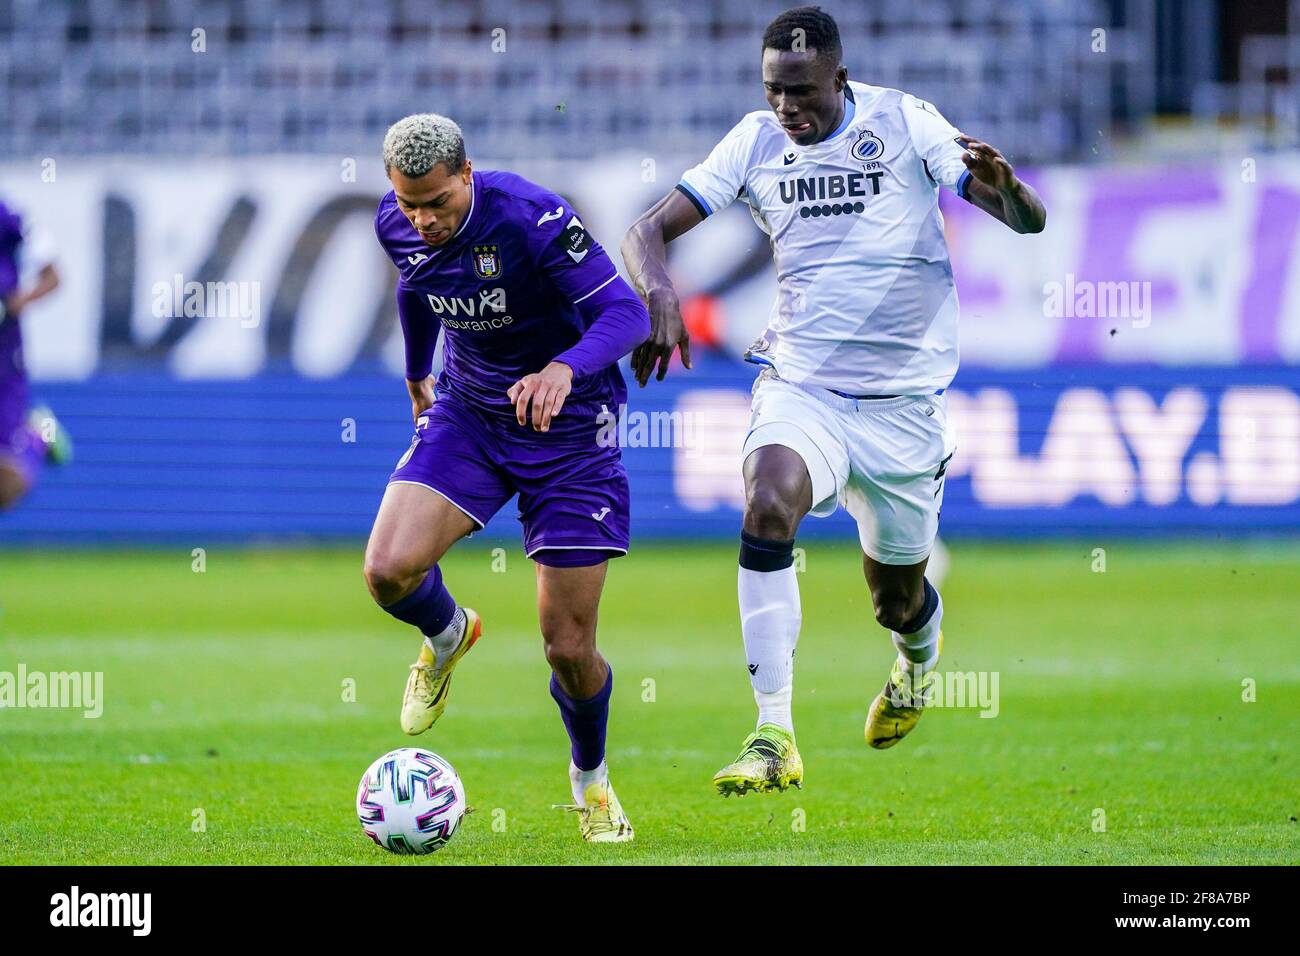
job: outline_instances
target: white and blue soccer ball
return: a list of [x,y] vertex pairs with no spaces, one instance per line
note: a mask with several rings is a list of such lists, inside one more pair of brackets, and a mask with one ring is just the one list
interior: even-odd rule
[[452,765],[434,752],[417,748],[401,748],[386,753],[371,764],[359,783],[356,801],[357,814],[364,831],[379,846],[398,854],[428,854],[448,843],[459,827],[467,809],[463,784]]

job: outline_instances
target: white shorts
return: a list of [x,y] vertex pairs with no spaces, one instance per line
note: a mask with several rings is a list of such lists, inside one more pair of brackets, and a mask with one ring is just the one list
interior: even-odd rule
[[772,370],[765,370],[754,385],[750,430],[744,444],[742,461],[759,447],[775,444],[790,448],[803,458],[812,482],[814,517],[830,516],[841,503],[857,521],[862,549],[869,557],[883,564],[910,565],[926,559],[937,533],[947,463],[955,448],[955,436],[948,422],[943,395],[906,396],[889,399],[849,399],[815,386],[799,386],[779,379]]

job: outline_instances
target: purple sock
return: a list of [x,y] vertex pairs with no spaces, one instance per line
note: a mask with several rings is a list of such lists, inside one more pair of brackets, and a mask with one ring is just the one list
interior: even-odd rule
[[605,758],[605,747],[610,695],[612,690],[612,668],[609,668],[607,679],[603,688],[594,696],[585,700],[576,700],[565,694],[553,673],[550,682],[550,692],[558,705],[571,741],[571,754],[573,762],[580,770],[587,771],[597,769]]
[[444,585],[440,568],[435,564],[415,591],[395,603],[382,607],[397,619],[416,626],[425,635],[432,636],[441,633],[451,622],[457,610],[456,603]]

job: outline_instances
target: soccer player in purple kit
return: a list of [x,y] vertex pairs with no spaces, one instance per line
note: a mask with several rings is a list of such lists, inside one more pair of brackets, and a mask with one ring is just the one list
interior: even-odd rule
[[[49,237],[26,222],[23,217],[0,200],[0,510],[11,508],[34,486],[45,463],[62,464],[70,457],[70,444],[63,430],[47,407],[30,408],[29,385],[22,358],[20,315],[25,307],[51,293],[60,282]],[[36,277],[29,285],[26,280],[29,276]]]
[[[420,630],[425,639],[408,679],[401,712],[402,731],[419,735],[445,710],[452,671],[482,633],[477,613],[458,606],[446,588],[437,562],[455,542],[481,528],[517,494],[526,555],[535,561],[540,628],[552,674],[550,688],[571,740],[570,780],[583,839],[593,842],[629,842],[634,832],[609,782],[604,746],[613,672],[595,646],[597,612],[609,558],[625,554],[629,543],[629,490],[618,447],[598,441],[602,416],[626,404],[626,388],[616,363],[650,334],[648,312],[570,206],[555,194],[509,172],[472,170],[459,126],[437,114],[415,114],[396,122],[385,135],[382,158],[393,189],[381,200],[376,217],[376,236],[398,269],[397,304],[406,347],[406,379],[416,426],[414,440],[390,477],[367,547],[364,573],[371,595],[385,611]],[[445,332],[443,372],[435,384],[430,370],[439,334]]]

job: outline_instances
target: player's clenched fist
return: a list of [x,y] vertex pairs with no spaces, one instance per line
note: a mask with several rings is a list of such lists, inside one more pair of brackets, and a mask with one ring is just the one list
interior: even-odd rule
[[551,362],[541,372],[526,375],[509,388],[507,394],[516,407],[517,422],[522,426],[527,423],[530,402],[532,407],[532,424],[535,431],[548,432],[552,418],[558,415],[563,406],[565,399],[572,389],[572,369],[566,364],[559,362]]

